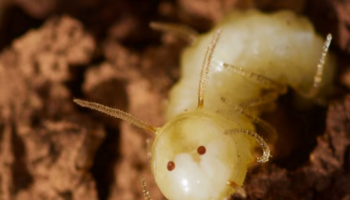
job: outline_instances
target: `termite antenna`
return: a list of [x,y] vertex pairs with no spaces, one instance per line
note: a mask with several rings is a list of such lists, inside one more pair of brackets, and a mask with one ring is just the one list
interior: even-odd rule
[[141,179],[142,189],[143,195],[145,200],[152,200],[152,199],[148,190],[147,190],[145,178],[143,176]]
[[202,66],[200,76],[199,86],[198,95],[198,108],[203,108],[204,106],[204,99],[206,86],[208,81],[208,77],[209,69],[213,55],[214,50],[217,44],[221,34],[222,30],[223,29],[219,29],[219,31],[218,29],[206,51],[205,57]]
[[[322,51],[321,57],[317,65],[316,74],[315,72],[313,84],[309,91],[305,92],[301,92],[301,95],[307,98],[311,98],[316,96],[318,93],[320,88],[320,84],[322,83],[323,78],[324,66],[326,59],[327,54],[332,40],[332,35],[330,34],[328,34],[323,46]],[[299,91],[301,91],[300,89]]]
[[322,82],[322,78],[324,65],[325,64],[326,56],[328,52],[330,44],[331,44],[332,36],[331,34],[328,34],[322,50],[322,53],[321,58],[318,63],[317,68],[316,74],[314,78],[314,82],[313,86],[314,88],[318,88],[320,83]]
[[156,134],[158,128],[150,125],[147,123],[125,112],[118,109],[112,108],[93,102],[86,101],[78,99],[74,99],[73,101],[79,105],[83,107],[86,107],[106,114],[123,120],[149,132]]

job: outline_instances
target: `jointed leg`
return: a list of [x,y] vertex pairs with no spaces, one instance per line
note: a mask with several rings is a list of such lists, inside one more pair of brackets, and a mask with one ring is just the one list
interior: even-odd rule
[[[239,186],[234,182],[230,180],[226,182],[227,185],[235,189],[236,192],[235,193],[240,195],[241,197],[246,198],[247,196],[246,191],[240,186]],[[227,197],[223,200],[228,200],[232,199],[229,197]]]
[[270,124],[258,117],[246,111],[241,107],[232,103],[227,101],[225,98],[221,98],[225,103],[229,105],[229,107],[233,109],[234,111],[239,113],[245,116],[251,120],[252,120],[252,122],[259,126],[267,132],[268,134],[270,142],[273,143],[276,141],[277,137],[277,133],[275,129]]
[[156,30],[162,31],[164,32],[168,32],[185,39],[187,41],[191,44],[192,44],[196,41],[198,33],[195,30],[188,26],[182,24],[168,23],[155,22],[151,22],[150,25],[150,27]]
[[223,66],[228,69],[237,74],[251,79],[251,80],[255,81],[261,85],[261,87],[268,89],[273,90],[280,94],[282,94],[286,93],[287,89],[288,88],[284,85],[281,85],[277,83],[273,80],[269,78],[262,75],[251,72],[240,67],[224,63]]
[[263,150],[263,154],[262,156],[257,158],[257,162],[264,163],[268,161],[270,157],[270,150],[266,142],[255,132],[245,129],[233,129],[225,132],[226,134],[230,134],[241,133],[246,134],[254,138],[260,145]]
[[262,96],[258,98],[250,100],[244,102],[239,104],[242,108],[254,107],[257,106],[266,105],[266,104],[274,102],[278,97],[278,93],[277,93],[273,91],[271,92],[269,92]]
[[252,72],[251,72],[240,67],[239,67],[224,63],[223,66],[229,70],[230,70],[235,73],[244,77],[250,78],[252,81],[256,81],[262,87],[271,91],[267,93],[261,97],[254,99],[249,100],[239,104],[242,108],[245,108],[259,106],[271,103],[277,99],[279,94],[283,94],[287,92],[287,87],[288,86],[279,84],[273,80],[263,75]]

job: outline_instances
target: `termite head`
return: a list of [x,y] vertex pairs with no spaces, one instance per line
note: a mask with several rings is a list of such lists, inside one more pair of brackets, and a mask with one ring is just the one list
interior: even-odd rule
[[249,139],[244,134],[231,134],[226,131],[235,128],[236,124],[213,113],[201,109],[180,115],[166,124],[157,132],[157,136],[152,149],[152,170],[157,184],[164,195],[171,200],[196,200],[223,199],[233,193],[242,185],[249,165],[253,160],[249,146],[251,145]]

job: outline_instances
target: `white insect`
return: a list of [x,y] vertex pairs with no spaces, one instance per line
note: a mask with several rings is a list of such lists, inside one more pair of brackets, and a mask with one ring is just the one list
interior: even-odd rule
[[[184,51],[181,62],[182,70],[180,81],[175,85],[170,94],[170,102],[167,111],[168,122],[163,127],[154,127],[120,110],[104,106],[100,104],[76,99],[74,101],[81,106],[91,108],[126,121],[155,134],[155,138],[152,150],[152,170],[157,184],[165,197],[171,200],[221,200],[233,194],[242,187],[248,168],[255,160],[253,156],[254,149],[258,143],[263,150],[263,155],[257,158],[257,162],[267,162],[270,156],[269,148],[264,140],[256,133],[254,124],[262,127],[271,134],[271,138],[275,139],[275,131],[270,125],[257,117],[271,103],[290,86],[305,97],[321,99],[325,97],[332,78],[334,65],[333,61],[325,63],[325,59],[331,40],[331,35],[327,35],[327,39],[323,45],[321,37],[317,35],[309,21],[290,12],[286,11],[270,14],[263,14],[257,11],[240,12],[236,11],[231,14],[211,32],[198,37],[191,29],[180,25],[160,24],[152,24],[156,28],[185,35],[193,44]],[[145,199],[150,200],[150,195],[144,189]]]

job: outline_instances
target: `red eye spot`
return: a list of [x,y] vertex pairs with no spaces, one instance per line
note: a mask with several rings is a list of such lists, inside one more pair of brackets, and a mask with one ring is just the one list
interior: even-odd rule
[[175,169],[175,163],[173,161],[169,161],[167,165],[168,172],[169,171],[171,171]]
[[199,155],[204,155],[206,152],[206,148],[203,146],[201,146],[197,148],[197,151]]

